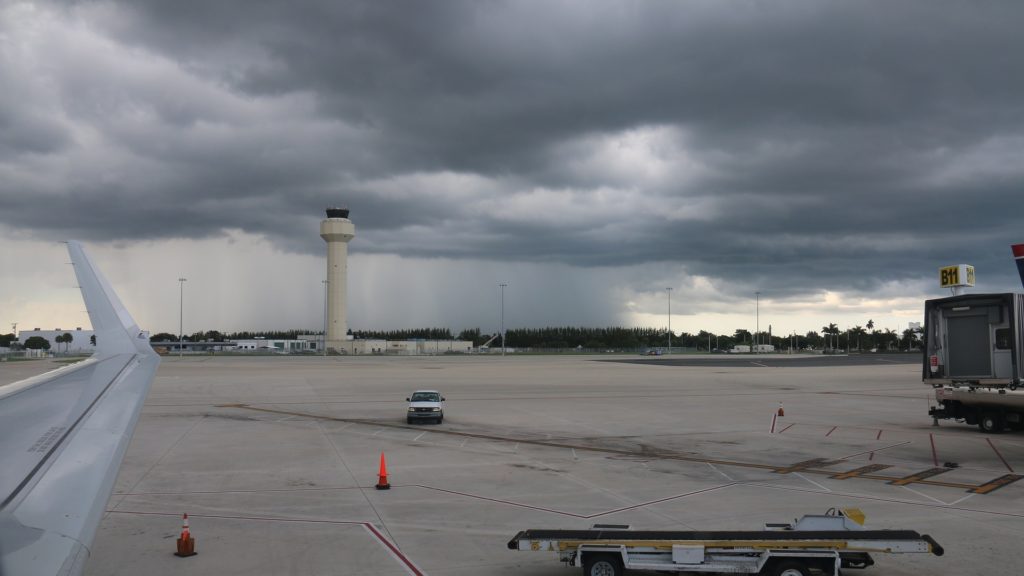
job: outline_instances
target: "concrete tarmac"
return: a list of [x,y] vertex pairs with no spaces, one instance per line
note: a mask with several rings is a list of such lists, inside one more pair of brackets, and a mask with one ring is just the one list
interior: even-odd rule
[[[586,528],[595,523],[623,523],[639,529],[748,530],[837,507],[858,507],[866,513],[868,528],[916,530],[934,536],[947,555],[875,555],[876,565],[862,574],[1018,574],[1017,546],[1024,532],[1024,485],[1015,474],[1024,469],[1024,434],[986,435],[967,425],[946,423],[935,429],[926,413],[931,389],[921,383],[919,363],[882,362],[704,363],[607,362],[608,357],[198,357],[164,358],[139,422],[86,568],[89,575],[265,574],[434,575],[511,574],[541,576],[577,573],[559,564],[555,553],[512,551],[505,545],[518,531],[530,528]],[[439,389],[448,400],[443,425],[405,425],[405,398],[416,388]],[[188,512],[199,555],[184,559],[173,556],[182,512]],[[375,491],[380,453],[386,454],[391,490]],[[780,401],[786,414],[769,430]]]

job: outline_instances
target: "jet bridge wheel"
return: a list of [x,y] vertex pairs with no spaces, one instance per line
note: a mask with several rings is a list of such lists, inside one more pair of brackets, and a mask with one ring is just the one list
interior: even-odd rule
[[810,574],[809,568],[802,562],[793,560],[785,560],[775,564],[773,568],[769,573],[772,576],[809,576]]
[[584,576],[623,576],[624,572],[621,558],[618,554],[598,553],[585,553],[583,559],[583,572]]

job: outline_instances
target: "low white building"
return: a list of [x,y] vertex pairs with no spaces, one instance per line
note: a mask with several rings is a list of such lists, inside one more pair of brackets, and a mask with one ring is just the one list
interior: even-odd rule
[[[92,354],[95,348],[93,337],[95,333],[91,330],[84,330],[79,327],[72,330],[58,328],[51,330],[42,330],[38,328],[31,330],[22,330],[18,335],[18,342],[23,345],[30,338],[37,336],[44,338],[50,343],[50,352],[65,352],[79,354]],[[72,338],[70,343],[57,343],[56,338],[65,334],[70,334]]]
[[236,340],[233,342],[237,345],[233,348],[234,351],[256,353],[297,353],[308,352],[317,350],[317,343],[305,340],[297,339],[277,339],[255,338],[257,339]]
[[[340,347],[336,347],[335,351],[342,354],[359,355],[430,355],[460,353],[472,353],[474,344],[470,341],[413,339],[397,340],[372,339],[353,339],[350,334]],[[309,342],[310,349],[322,353],[323,339],[322,334],[301,334],[298,338]]]
[[471,353],[473,349],[472,341],[446,340],[429,340],[421,339],[399,340],[367,339],[345,341],[343,349],[337,350],[343,354],[362,355],[435,355],[457,353]]

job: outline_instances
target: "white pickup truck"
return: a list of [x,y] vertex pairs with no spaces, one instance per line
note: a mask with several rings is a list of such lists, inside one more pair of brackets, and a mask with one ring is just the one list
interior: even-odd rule
[[418,421],[432,420],[439,425],[443,420],[444,414],[444,403],[445,399],[438,391],[432,390],[420,390],[414,392],[411,396],[405,399],[409,404],[407,412],[407,423],[411,424]]

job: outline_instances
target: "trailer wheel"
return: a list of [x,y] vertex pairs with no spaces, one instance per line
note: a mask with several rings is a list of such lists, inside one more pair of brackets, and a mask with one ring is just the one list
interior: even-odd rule
[[611,554],[589,553],[584,555],[583,562],[583,570],[584,576],[622,576],[624,572],[621,557],[616,554]]
[[990,433],[1001,433],[1003,430],[1003,425],[1002,418],[996,412],[987,412],[982,414],[979,420],[978,425],[983,432]]
[[802,562],[792,560],[788,560],[777,563],[771,573],[772,576],[809,576],[810,573],[808,567]]

